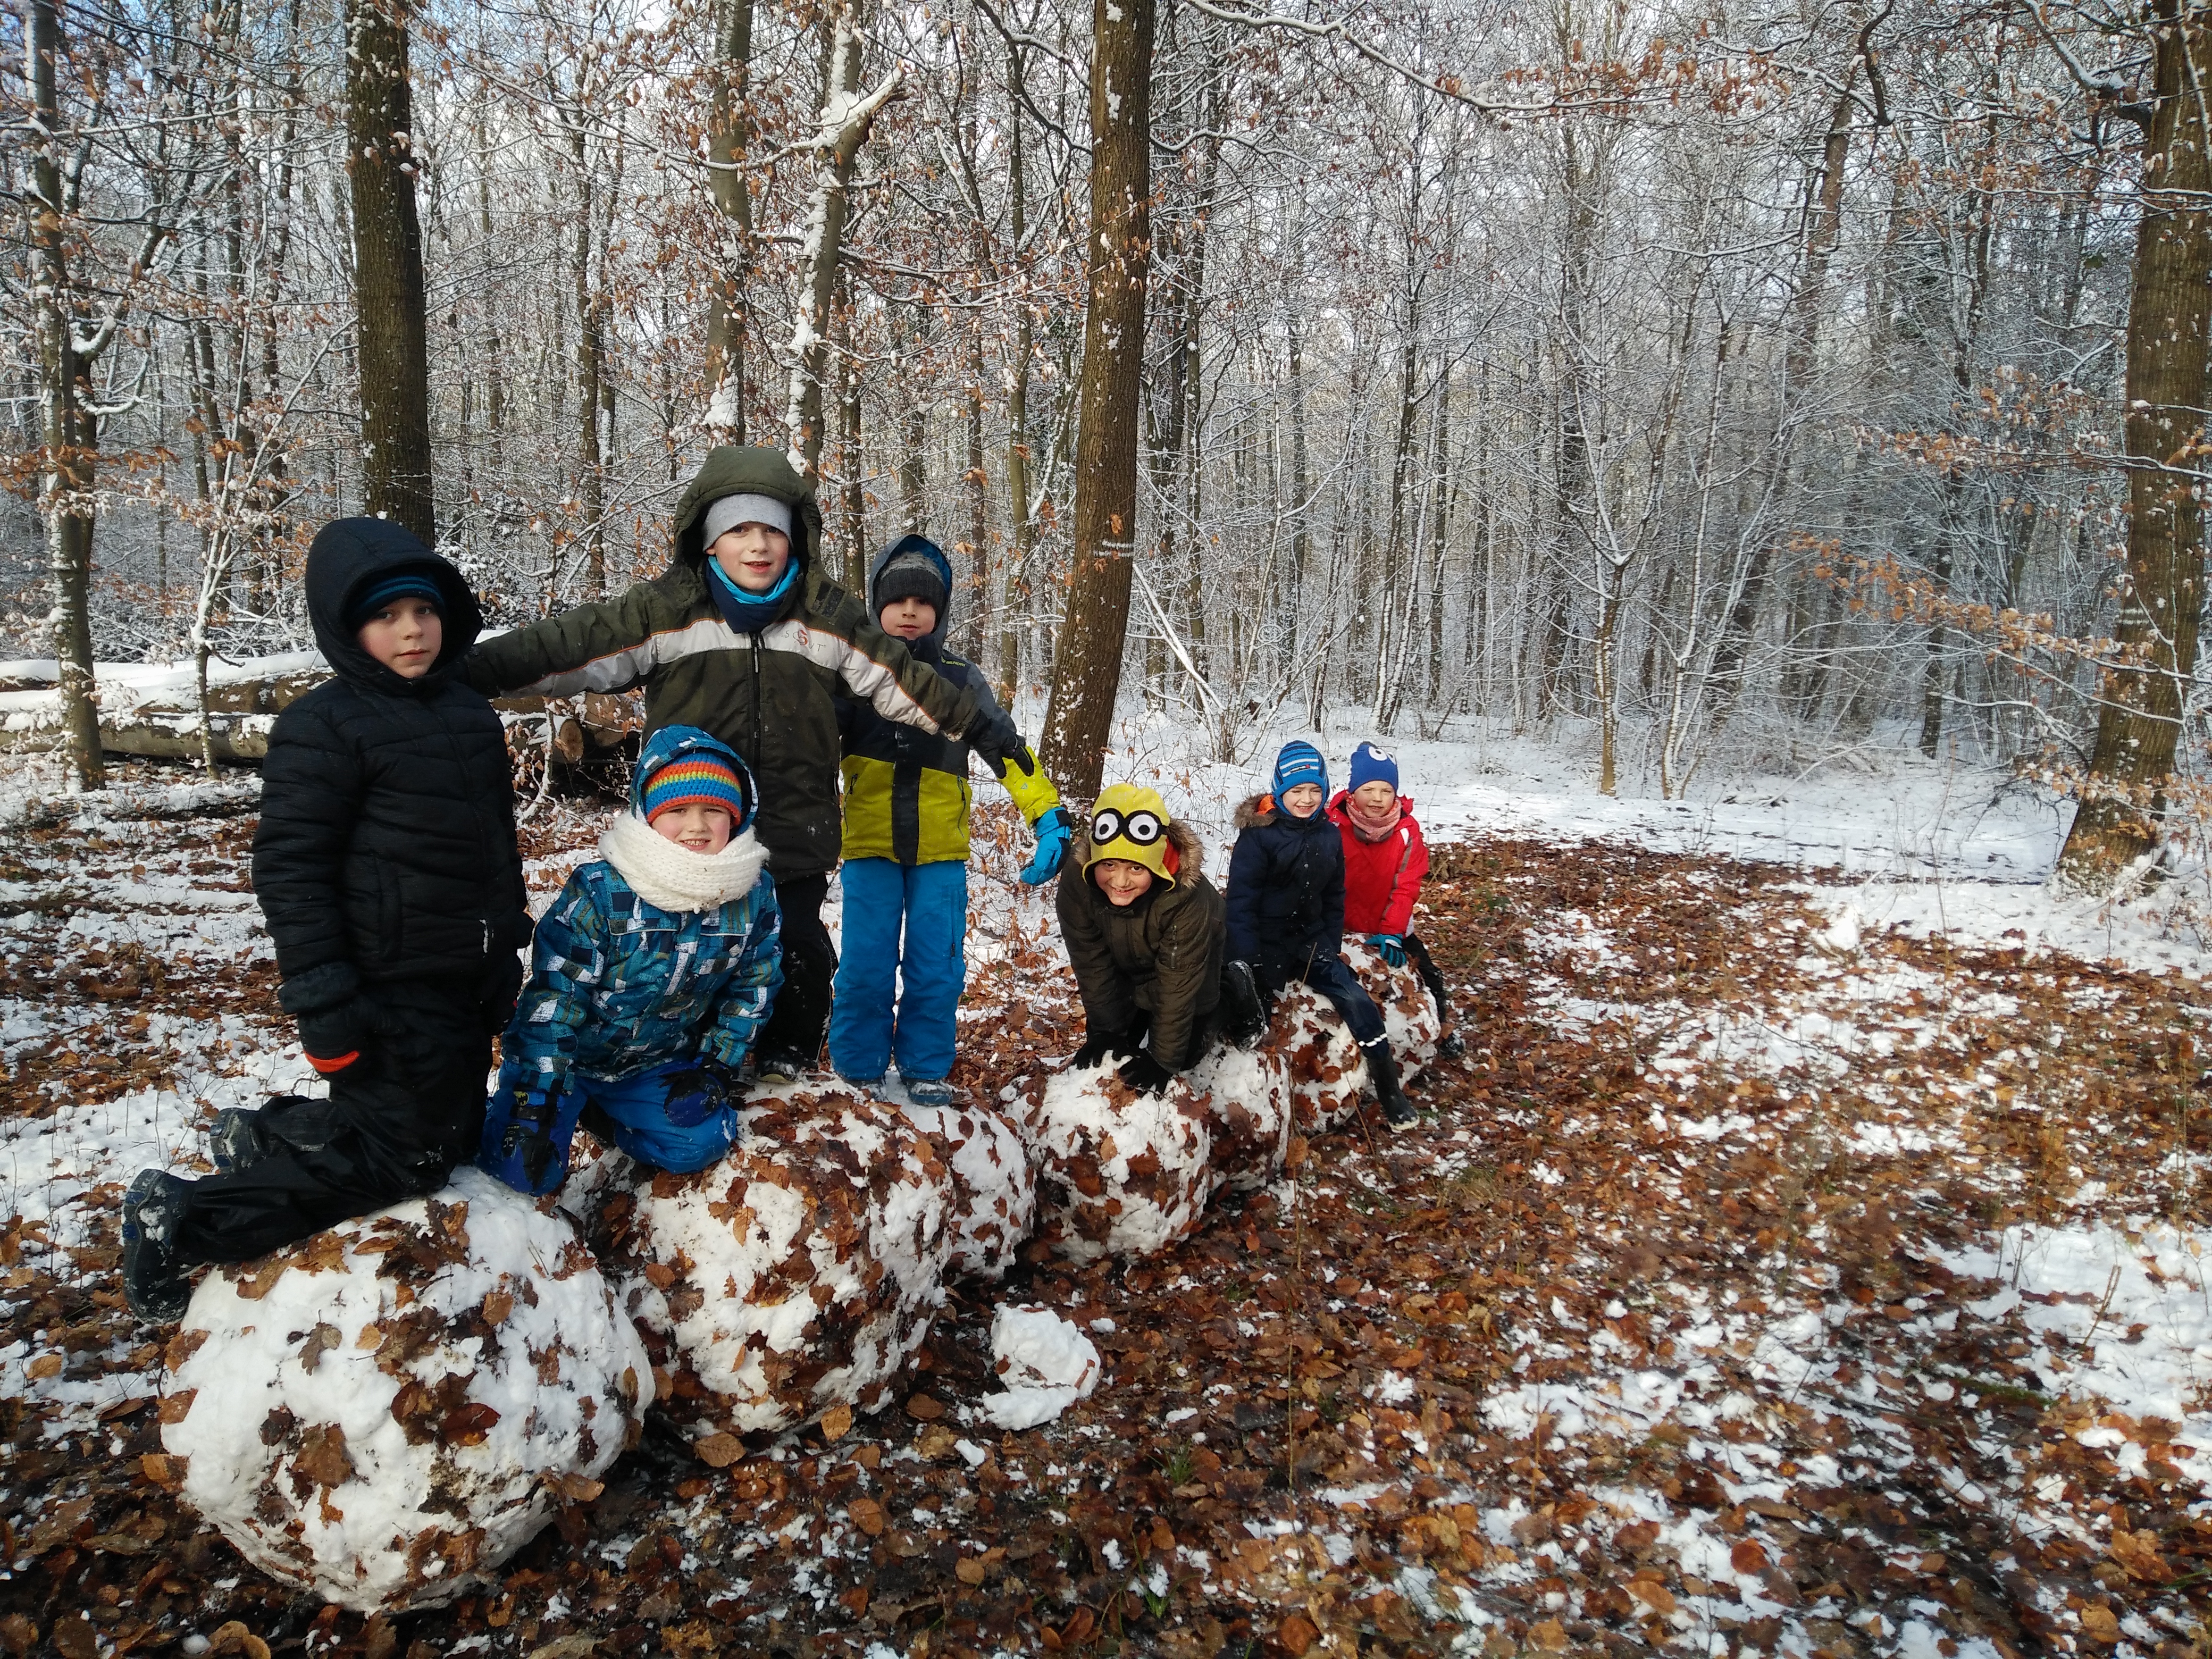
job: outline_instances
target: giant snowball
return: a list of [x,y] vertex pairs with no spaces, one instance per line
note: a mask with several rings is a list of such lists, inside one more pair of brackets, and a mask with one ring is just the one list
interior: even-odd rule
[[1194,1231],[1220,1179],[1212,1164],[1213,1139],[1208,1103],[1184,1075],[1176,1077],[1160,1097],[1141,1095],[1127,1088],[1108,1064],[1032,1077],[1024,1106],[1024,1131],[1038,1158],[1037,1233],[1060,1253],[1077,1261],[1153,1253]]
[[1412,963],[1393,968],[1364,939],[1348,938],[1344,943],[1343,956],[1382,1013],[1403,1081],[1414,1078],[1435,1055],[1437,1044],[1443,1035],[1443,1023],[1428,988]]
[[895,1107],[832,1086],[802,1083],[756,1092],[746,1108],[738,1144],[718,1164],[692,1176],[654,1175],[636,1190],[626,1210],[618,1200],[606,1207],[624,1307],[642,1326],[654,1358],[670,1371],[673,1398],[663,1405],[704,1440],[717,1433],[797,1427],[842,1403],[872,1411],[890,1403],[896,1375],[925,1339],[943,1298],[942,1276],[955,1241],[953,1178],[932,1146]]
[[[1357,1117],[1363,1092],[1371,1085],[1366,1062],[1334,1006],[1301,982],[1292,984],[1277,999],[1268,1044],[1287,1067],[1296,1121],[1301,1131],[1312,1134],[1337,1127]],[[1381,1012],[1403,1085],[1411,1081],[1434,1054],[1442,1022],[1417,971],[1410,965],[1393,969],[1362,939],[1346,939],[1342,955]]]
[[328,1601],[363,1613],[438,1603],[479,1583],[550,1519],[559,1489],[574,1490],[605,1471],[631,1440],[653,1389],[645,1349],[568,1217],[464,1167],[444,1192],[345,1223],[254,1262],[219,1269],[203,1280],[169,1348],[161,1437],[184,1497],[261,1571]]
[[909,1121],[933,1142],[950,1170],[954,1188],[953,1241],[947,1267],[951,1273],[990,1279],[1002,1279],[1033,1228],[1036,1200],[1036,1183],[1026,1145],[1012,1122],[995,1111],[972,1106],[908,1106],[903,1109]]
[[1264,1046],[1248,1051],[1219,1043],[1186,1073],[1190,1088],[1207,1109],[1212,1172],[1222,1187],[1235,1192],[1251,1192],[1268,1185],[1283,1170],[1291,1132],[1292,1115],[1289,1073],[1281,1056]]

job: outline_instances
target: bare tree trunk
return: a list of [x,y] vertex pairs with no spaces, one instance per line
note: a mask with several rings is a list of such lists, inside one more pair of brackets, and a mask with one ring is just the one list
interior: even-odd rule
[[848,204],[848,186],[854,162],[878,113],[896,92],[902,80],[902,66],[895,64],[881,82],[864,97],[859,92],[863,39],[850,3],[836,11],[826,58],[823,100],[813,139],[814,177],[803,256],[805,302],[794,325],[786,421],[792,463],[807,477],[817,475],[823,438],[823,380],[830,349],[830,314]]
[[969,501],[969,542],[974,597],[968,607],[969,649],[980,659],[991,641],[988,618],[992,600],[990,537],[988,517],[988,477],[983,440],[984,379],[986,369],[980,321],[970,336],[970,374],[963,420],[966,440],[966,462],[963,479]]
[[[1006,476],[1013,535],[1012,556],[1003,583],[998,692],[1001,706],[1011,708],[1019,685],[1021,635],[1017,624],[1021,594],[1031,580],[1030,563],[1036,543],[1030,475],[1028,407],[1030,365],[1034,349],[1032,317],[1024,284],[1018,284],[1016,324],[1009,387]],[[1018,96],[1009,102],[1009,225],[1013,258],[1018,265],[1026,255],[1026,187],[1021,100]],[[1022,70],[1018,51],[1010,48],[1009,86],[1019,86]]]
[[1291,578],[1288,586],[1283,659],[1285,665],[1296,659],[1304,581],[1310,568],[1312,547],[1309,498],[1310,493],[1302,342],[1295,295],[1285,307],[1291,446],[1291,510],[1293,515]]
[[2115,633],[2124,662],[2105,675],[2089,781],[2059,862],[2064,877],[2087,889],[2109,888],[2132,862],[2150,852],[2173,763],[2204,600],[2204,525],[2197,465],[2172,459],[2202,453],[2206,422],[2208,332],[2212,331],[2212,140],[2205,112],[2212,91],[2212,8],[2199,0],[2154,0],[2155,105],[2147,134],[2127,344],[2125,445],[2130,488],[2126,586]]
[[104,785],[89,611],[95,434],[83,404],[73,321],[59,152],[61,141],[57,67],[64,49],[56,0],[30,0],[26,64],[40,140],[32,161],[35,198],[28,205],[40,301],[37,317],[42,447],[40,505],[45,528],[52,594],[51,635],[60,668],[61,703],[72,765],[79,787],[95,790]]
[[707,360],[709,404],[706,421],[716,441],[737,445],[745,443],[744,337],[747,318],[745,280],[749,267],[752,227],[751,198],[742,167],[747,149],[747,92],[754,9],[753,0],[719,0],[715,14],[716,46],[708,122],[709,186],[726,227],[720,267],[711,282]]
[[839,425],[838,471],[840,478],[841,532],[844,545],[845,580],[848,590],[866,602],[869,560],[865,526],[864,452],[861,427],[860,372],[852,348],[853,318],[848,278],[841,277],[837,313],[837,337],[841,345],[838,380]]
[[421,234],[416,208],[406,0],[346,0],[346,99],[357,307],[365,507],[407,526],[428,544],[436,534],[428,380],[427,320]]
[[605,373],[603,301],[592,275],[594,186],[580,109],[572,117],[563,112],[578,191],[574,257],[574,289],[579,329],[576,358],[579,385],[578,412],[579,480],[586,561],[584,589],[586,599],[598,599],[606,592],[605,471],[600,429],[602,381]]
[[1091,82],[1091,167],[1085,338],[1079,391],[1079,428],[1073,531],[1074,568],[1054,661],[1053,688],[1044,728],[1043,761],[1067,795],[1087,803],[1097,792],[1120,680],[1132,582],[1131,556],[1136,532],[1138,446],[1150,234],[1150,102],[1154,0],[1094,0],[1094,60]]

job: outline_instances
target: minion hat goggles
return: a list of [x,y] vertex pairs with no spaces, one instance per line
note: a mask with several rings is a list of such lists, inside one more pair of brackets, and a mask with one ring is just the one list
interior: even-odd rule
[[1121,860],[1142,866],[1164,880],[1174,880],[1180,860],[1168,834],[1171,820],[1162,797],[1153,789],[1121,783],[1103,790],[1093,807],[1088,829],[1090,848],[1084,865],[1085,871],[1103,860]]

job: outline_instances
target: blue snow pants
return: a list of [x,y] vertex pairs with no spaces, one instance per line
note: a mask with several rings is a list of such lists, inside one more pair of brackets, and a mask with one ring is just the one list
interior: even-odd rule
[[1385,1035],[1384,1022],[1376,1005],[1340,956],[1332,956],[1310,963],[1303,977],[1306,983],[1326,998],[1337,1010],[1362,1048]]
[[[684,1056],[626,1079],[610,1080],[571,1074],[569,1088],[555,1102],[550,1135],[557,1150],[556,1162],[564,1168],[574,1133],[587,1107],[595,1107],[611,1122],[615,1146],[643,1164],[678,1175],[704,1169],[721,1159],[738,1137],[739,1118],[732,1105],[714,1103],[713,1097],[670,1090],[670,1079],[698,1066],[696,1058]],[[529,1079],[519,1061],[503,1060],[497,1089],[488,1105],[484,1146],[495,1146],[505,1129],[515,1086]]]
[[842,934],[829,1032],[830,1058],[837,1074],[858,1082],[880,1079],[895,1052],[902,1079],[910,1081],[944,1079],[950,1073],[957,1046],[957,1006],[964,985],[964,939],[967,915],[967,866],[963,861],[946,860],[906,866],[888,858],[848,859],[842,867]]

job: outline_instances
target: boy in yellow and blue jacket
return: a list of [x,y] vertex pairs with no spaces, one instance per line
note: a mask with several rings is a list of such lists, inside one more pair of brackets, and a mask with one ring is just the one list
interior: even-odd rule
[[[829,1035],[830,1060],[840,1077],[866,1088],[878,1085],[894,1056],[909,1097],[921,1104],[946,1104],[954,1096],[947,1079],[956,1052],[957,1007],[963,987],[970,805],[968,744],[886,720],[858,700],[841,698],[839,710],[843,752],[842,937]],[[953,573],[943,551],[921,535],[907,535],[883,550],[872,570],[870,610],[883,631],[902,641],[911,656],[975,696],[978,709],[999,713],[984,673],[943,647]],[[1025,746],[1009,763],[990,763],[1036,837],[1034,854],[1021,879],[1034,886],[1054,878],[1072,838],[1072,824],[1052,784]]]

